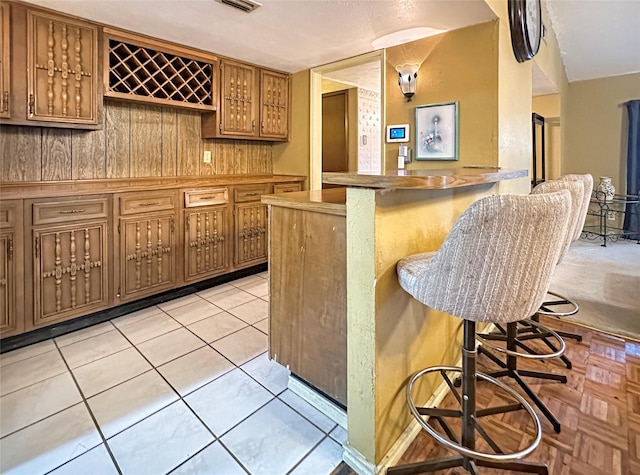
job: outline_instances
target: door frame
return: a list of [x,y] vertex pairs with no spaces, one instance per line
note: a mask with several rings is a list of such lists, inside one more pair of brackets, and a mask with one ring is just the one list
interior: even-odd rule
[[386,160],[384,142],[385,135],[382,130],[386,121],[385,94],[386,86],[385,76],[386,52],[384,49],[310,69],[310,169],[309,184],[310,190],[322,190],[322,82],[323,74],[371,62],[376,59],[380,62],[380,80],[381,88],[380,95],[381,127],[381,168],[380,172],[384,171]]

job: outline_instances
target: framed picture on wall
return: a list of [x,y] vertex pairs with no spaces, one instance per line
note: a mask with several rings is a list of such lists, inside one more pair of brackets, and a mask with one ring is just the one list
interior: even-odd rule
[[415,154],[416,160],[458,160],[458,102],[426,105],[416,107],[415,123],[416,130],[415,135],[416,139]]

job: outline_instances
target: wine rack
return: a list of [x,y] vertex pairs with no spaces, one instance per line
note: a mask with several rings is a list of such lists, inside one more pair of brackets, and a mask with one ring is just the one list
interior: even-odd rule
[[215,71],[214,62],[190,58],[151,47],[139,45],[114,38],[108,38],[108,86],[104,96],[161,104],[208,110],[216,110],[215,92]]

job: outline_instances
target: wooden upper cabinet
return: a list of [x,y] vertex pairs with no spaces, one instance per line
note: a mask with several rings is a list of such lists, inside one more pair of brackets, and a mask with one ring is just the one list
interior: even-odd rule
[[243,63],[227,59],[220,59],[220,100],[217,113],[202,115],[202,138],[234,138],[273,141],[288,141],[289,121],[289,75],[263,69]]
[[0,117],[10,117],[9,108],[10,86],[10,55],[9,46],[10,24],[10,14],[9,5],[5,3],[0,3]]
[[284,74],[271,71],[261,70],[261,99],[260,104],[261,110],[260,117],[261,125],[260,134],[262,137],[286,140],[288,136],[289,124],[288,126],[289,108],[289,76]]
[[104,32],[104,76],[105,96],[140,102],[209,111],[216,109],[216,89],[215,85],[217,56],[209,54],[199,54],[196,50],[105,27]]
[[98,93],[98,30],[96,26],[89,23],[66,17],[62,17],[43,12],[27,10],[27,55],[28,59],[27,74],[28,89],[27,118],[36,121],[59,122],[98,124]]
[[19,3],[1,2],[0,7],[0,89],[1,93],[0,108],[0,124],[90,129],[100,129],[102,117],[102,92],[99,80],[98,52],[99,28],[91,23],[61,14],[55,14]]
[[229,136],[256,137],[258,133],[257,124],[258,116],[257,116],[259,93],[257,86],[257,71],[255,67],[228,60],[221,60],[220,64],[221,74],[219,129],[220,135]]

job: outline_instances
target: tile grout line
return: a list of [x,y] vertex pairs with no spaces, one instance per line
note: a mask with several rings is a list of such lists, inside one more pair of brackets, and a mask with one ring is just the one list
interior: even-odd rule
[[[110,457],[118,473],[122,475],[122,472],[111,449],[108,444],[103,432],[90,407],[79,385],[73,372],[69,366],[57,343],[54,338],[54,343],[75,385],[90,416]],[[69,460],[63,464],[53,469],[52,471],[68,463],[95,448],[93,447],[80,455]]]
[[[183,402],[211,435],[215,439],[201,449],[195,454],[185,460],[175,467],[170,470],[172,472],[189,461],[195,456],[217,441],[231,456],[239,465],[243,470],[248,471],[244,466],[226,446],[222,441],[221,438],[243,422],[276,399],[313,426],[325,434],[322,439],[312,449],[308,451],[290,471],[294,469],[314,451],[326,438],[330,437],[331,431],[335,429],[335,425],[330,431],[324,431],[296,409],[288,404],[279,397],[287,390],[280,391],[277,395],[270,391],[264,384],[257,380],[242,367],[244,365],[263,355],[265,351],[237,365],[213,347],[211,344],[250,326],[264,334],[262,330],[258,329],[254,325],[265,320],[268,316],[251,324],[232,314],[229,310],[256,300],[265,300],[261,297],[257,296],[239,287],[233,286],[235,288],[255,297],[247,301],[226,310],[194,292],[199,298],[221,309],[220,313],[225,312],[244,322],[247,325],[241,329],[231,333],[211,342],[208,342],[195,333],[185,325],[180,322],[166,311],[156,305],[158,310],[171,318],[179,324],[181,328],[185,328],[192,334],[202,341],[204,345],[176,358],[162,363],[159,367],[169,363],[189,354],[206,347],[213,349],[216,353],[220,355],[232,365],[232,369],[218,376],[212,380],[188,393],[185,397],[191,394],[227,374],[234,369],[239,369],[253,381],[265,389],[271,396],[270,400],[244,418],[219,437],[216,436],[195,412],[184,399],[184,398],[169,382],[159,371],[157,367],[141,352],[137,345],[132,342],[122,331],[118,326],[109,321],[115,330],[117,330],[121,335],[142,357],[151,367],[168,385],[177,395],[179,400]],[[122,473],[111,450],[109,444],[91,410],[87,400],[78,383],[73,372],[65,358],[57,341],[53,338],[51,339],[62,359],[78,390],[83,402],[87,408],[106,448],[118,472]],[[148,418],[167,408],[178,401],[174,401],[169,404],[138,421],[110,437],[110,439]],[[79,368],[113,355],[124,351],[130,348],[126,348],[76,367]],[[69,346],[112,331],[108,330],[100,334],[92,335],[64,346]],[[91,396],[93,397],[139,376],[139,374]],[[82,454],[69,460],[63,464],[53,469],[55,470],[90,451],[88,450]],[[172,332],[169,331],[139,343],[141,344]],[[47,418],[59,413],[67,409],[67,408],[47,416]],[[36,423],[35,422],[20,429],[21,430]],[[262,279],[268,282],[266,278],[259,276]],[[148,370],[141,373],[142,375],[150,371]],[[52,377],[58,376],[65,373],[61,373]],[[25,360],[21,360],[16,362],[17,363]],[[98,446],[89,449],[92,450]],[[209,316],[212,317],[217,314]],[[152,316],[146,318],[152,318]],[[145,319],[139,321],[147,320]]]
[[[210,381],[186,395],[185,397],[202,388],[223,376],[227,374],[234,369],[238,369],[249,377],[253,381],[254,381],[262,387],[272,396],[271,399],[251,413],[244,418],[239,421],[232,427],[223,433],[217,436],[213,432],[208,426],[200,417],[184,398],[171,384],[158,370],[137,347],[134,343],[129,340],[125,334],[120,331],[120,328],[116,327],[116,328],[122,335],[131,344],[152,367],[169,386],[178,396],[181,401],[185,404],[194,415],[203,425],[211,434],[214,438],[214,442],[217,440],[220,444],[224,446],[225,450],[231,454],[234,459],[240,462],[230,450],[223,443],[221,439],[228,433],[236,427],[245,421],[254,414],[276,399],[287,406],[306,421],[326,435],[323,439],[329,436],[329,432],[325,432],[302,414],[300,413],[294,408],[278,397],[284,392],[284,390],[277,394],[279,395],[274,395],[271,391],[245,371],[241,366],[248,363],[261,356],[264,352],[244,362],[239,366],[229,359],[224,355],[211,346],[213,342],[209,343],[207,342],[184,325],[162,309],[159,309],[165,313],[171,318],[177,322],[181,326],[189,331],[211,348],[219,354],[228,361],[234,366],[234,368],[215,378],[214,380]],[[119,432],[111,437],[112,438],[148,418],[156,414],[167,407],[173,404],[178,401],[175,401],[170,404],[147,416],[128,427]],[[193,455],[180,464],[178,467],[182,465],[195,456]],[[239,331],[238,329],[237,331],[225,336],[217,340],[214,340],[214,342]],[[244,466],[244,465],[240,463],[240,466],[244,469],[249,473],[250,473]],[[169,361],[174,361],[184,355]],[[309,452],[302,458],[305,458],[311,452]],[[171,471],[173,471],[178,468],[174,467]],[[146,341],[150,341],[153,339],[145,340]],[[331,429],[331,430],[335,429],[335,426]],[[252,325],[247,324],[248,327]],[[166,333],[162,334],[166,336]],[[162,365],[169,363],[167,362]],[[197,349],[204,348],[201,347]],[[252,301],[256,299],[252,299]],[[226,312],[226,310],[222,310]]]
[[[217,436],[192,408],[184,398],[158,370],[137,347],[133,342],[132,342],[121,332],[122,336],[129,341],[136,350],[152,367],[152,368],[174,392],[178,396],[178,400],[171,403],[150,414],[119,432],[111,436],[111,439],[143,421],[157,414],[163,410],[179,401],[181,401],[189,410],[194,416],[212,436],[213,440],[199,451],[198,450],[197,454],[217,441],[220,442],[220,437]],[[193,458],[196,455],[194,454],[178,464],[178,465],[170,469],[168,473],[175,471],[179,467]],[[240,467],[249,473],[246,469],[243,464],[240,463]],[[206,342],[196,335],[195,336],[199,338],[208,346]],[[234,459],[237,460],[234,455],[229,452]],[[185,328],[180,322],[177,322]],[[225,359],[227,358],[221,354]],[[230,363],[235,366],[233,362]],[[170,314],[169,317],[173,318]],[[189,393],[190,394],[196,390]],[[229,373],[227,372],[223,374]]]
[[286,472],[286,475],[291,475],[295,469],[299,467],[312,453],[315,449],[316,450],[329,436],[327,432],[324,437],[315,445],[296,463],[294,465],[290,470]]

